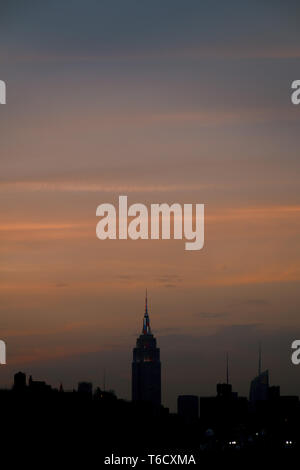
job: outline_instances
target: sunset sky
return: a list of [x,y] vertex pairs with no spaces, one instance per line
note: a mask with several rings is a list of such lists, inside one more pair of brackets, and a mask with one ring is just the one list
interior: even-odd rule
[[[177,394],[214,395],[216,382],[225,380],[226,350],[230,357],[230,381],[237,392],[248,396],[250,379],[257,373],[258,342],[262,342],[263,368],[269,368],[271,383],[281,385],[282,394],[300,394],[300,368],[290,364],[291,342],[300,337],[300,222],[299,159],[300,106],[291,105],[291,81],[300,78],[300,5],[298,1],[278,1],[88,0],[17,1],[3,0],[0,7],[0,78],[7,84],[7,104],[0,107],[0,147],[1,169],[0,200],[0,337],[7,343],[7,365],[0,368],[0,386],[10,386],[14,372],[22,370],[56,386],[76,387],[79,380],[89,380],[101,386],[105,369],[107,386],[123,398],[130,398],[132,348],[142,327],[145,288],[148,287],[150,320],[161,351],[163,378],[163,403],[174,410]],[[184,240],[99,241],[96,237],[96,206],[106,202],[116,204],[120,194],[128,195],[128,203],[205,203],[205,243],[203,251],[184,251]]]

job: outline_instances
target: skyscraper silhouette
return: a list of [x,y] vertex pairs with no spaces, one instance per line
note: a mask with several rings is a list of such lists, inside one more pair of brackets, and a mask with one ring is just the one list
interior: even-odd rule
[[251,381],[250,388],[250,392],[249,396],[250,402],[254,403],[258,401],[264,401],[268,399],[269,381],[269,375],[268,370],[262,371],[261,348],[261,344],[259,344],[259,348],[258,371],[258,375]]
[[156,340],[151,332],[150,323],[148,312],[147,292],[146,290],[145,309],[143,324],[142,333],[137,339],[136,346],[133,350],[132,375],[132,401],[144,401],[151,402],[157,405],[161,405],[161,374],[160,351],[156,346]]

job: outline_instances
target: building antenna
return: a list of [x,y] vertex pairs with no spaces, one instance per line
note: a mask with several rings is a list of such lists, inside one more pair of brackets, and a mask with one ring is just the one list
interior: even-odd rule
[[107,390],[106,389],[106,371],[104,367],[103,376],[103,391]]
[[145,314],[148,314],[148,302],[147,293],[147,289],[146,287],[145,302]]
[[229,383],[229,356],[227,351],[226,356],[226,376],[227,386]]
[[262,363],[261,358],[261,342],[259,342],[259,353],[258,368],[258,375],[261,375],[261,361]]
[[143,327],[142,334],[146,335],[151,334],[150,322],[148,312],[148,301],[147,290],[146,288],[145,303],[145,310],[143,322]]

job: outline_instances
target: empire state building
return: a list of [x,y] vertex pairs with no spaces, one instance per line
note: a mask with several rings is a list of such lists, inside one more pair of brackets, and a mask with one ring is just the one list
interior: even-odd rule
[[157,347],[155,338],[151,332],[150,323],[148,312],[147,293],[146,291],[145,308],[142,333],[137,339],[136,346],[133,350],[132,375],[132,401],[146,401],[151,402],[157,405],[161,405],[161,374],[160,351]]

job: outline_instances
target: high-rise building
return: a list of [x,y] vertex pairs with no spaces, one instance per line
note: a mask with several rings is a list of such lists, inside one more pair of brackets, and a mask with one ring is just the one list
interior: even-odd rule
[[157,405],[161,405],[161,374],[160,351],[156,344],[156,340],[151,331],[148,310],[147,292],[146,290],[145,309],[142,332],[142,334],[137,338],[136,346],[133,350],[132,375],[132,401],[139,401],[150,402]]
[[13,389],[19,391],[24,391],[26,388],[26,374],[22,372],[19,372],[14,375],[14,382]]
[[268,399],[269,383],[269,373],[267,369],[262,373],[261,366],[261,345],[259,345],[259,351],[258,370],[258,374],[251,382],[250,387],[250,391],[249,396],[250,402],[255,403],[261,401],[265,401]]

